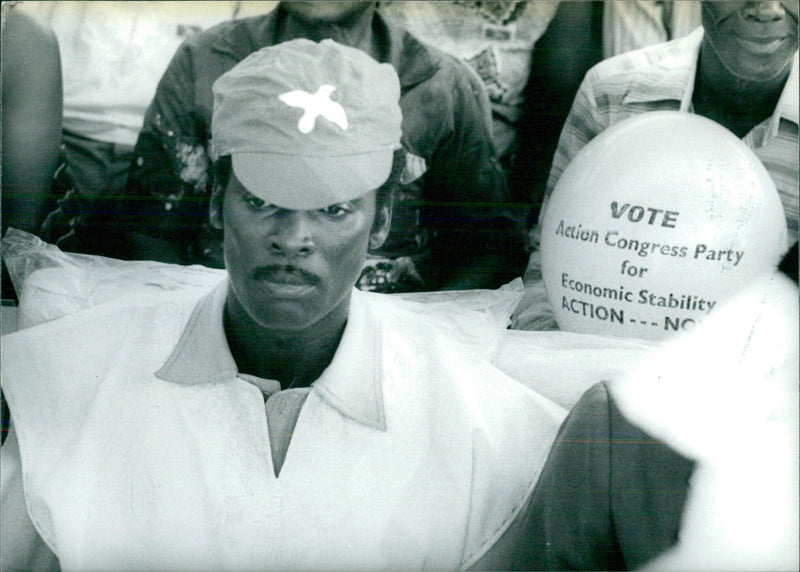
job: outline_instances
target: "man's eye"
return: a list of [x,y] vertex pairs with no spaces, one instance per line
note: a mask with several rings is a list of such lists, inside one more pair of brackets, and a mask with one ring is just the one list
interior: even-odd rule
[[265,201],[255,196],[251,195],[244,196],[245,201],[251,206],[255,208],[260,208],[266,205]]
[[267,210],[271,208],[275,208],[274,206],[259,198],[253,195],[249,195],[244,197],[245,202],[254,210],[261,211]]
[[350,203],[338,203],[321,209],[322,212],[330,216],[335,217],[339,217],[343,216],[348,213],[352,210]]

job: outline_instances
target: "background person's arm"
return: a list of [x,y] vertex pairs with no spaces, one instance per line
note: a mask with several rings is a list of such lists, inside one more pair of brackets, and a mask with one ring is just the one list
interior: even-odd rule
[[57,162],[61,138],[63,98],[61,68],[58,43],[54,33],[17,9],[11,9],[2,34],[2,230],[12,227],[35,233],[41,223],[48,203],[50,187]]
[[189,41],[180,46],[162,77],[144,119],[143,126],[137,141],[129,175],[124,207],[135,250],[134,258],[176,263],[196,262],[190,259],[189,248],[198,238],[202,225],[208,218],[208,203],[210,192],[209,161],[205,120],[198,111],[197,94],[202,88],[198,86],[195,63],[196,47]]

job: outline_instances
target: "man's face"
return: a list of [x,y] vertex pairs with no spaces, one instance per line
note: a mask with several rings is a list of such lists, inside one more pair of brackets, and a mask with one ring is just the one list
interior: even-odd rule
[[779,76],[788,70],[798,45],[798,0],[781,2],[773,1],[709,1],[702,2],[702,19],[706,37],[728,71],[737,78],[753,81],[765,81]]
[[357,199],[318,210],[302,211],[287,210],[270,205],[248,192],[232,173],[223,200],[224,255],[232,292],[252,319],[264,327],[282,330],[300,330],[315,323],[341,305],[348,303],[350,293],[362,269],[376,217],[376,192],[372,191]]
[[289,13],[300,20],[308,23],[329,24],[340,24],[362,13],[373,6],[375,2],[355,1],[317,0],[315,1],[297,1],[281,2],[282,7]]

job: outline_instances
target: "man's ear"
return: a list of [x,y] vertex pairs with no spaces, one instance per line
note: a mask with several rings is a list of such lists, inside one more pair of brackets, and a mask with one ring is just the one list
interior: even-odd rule
[[215,184],[209,204],[209,212],[210,222],[213,228],[221,230],[223,229],[223,202],[225,193],[225,189]]
[[391,224],[393,205],[392,199],[390,197],[385,200],[379,202],[376,206],[376,210],[375,217],[369,240],[369,250],[372,251],[376,250],[382,246],[386,240],[388,236]]

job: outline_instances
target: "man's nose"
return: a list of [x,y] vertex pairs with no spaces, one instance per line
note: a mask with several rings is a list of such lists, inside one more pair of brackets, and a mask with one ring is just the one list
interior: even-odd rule
[[750,1],[745,5],[744,12],[745,17],[752,18],[762,22],[770,22],[782,19],[785,15],[785,10],[780,1]]
[[274,214],[273,227],[268,237],[269,248],[273,253],[288,257],[307,256],[313,253],[315,246],[312,234],[311,224],[305,212],[288,210]]

